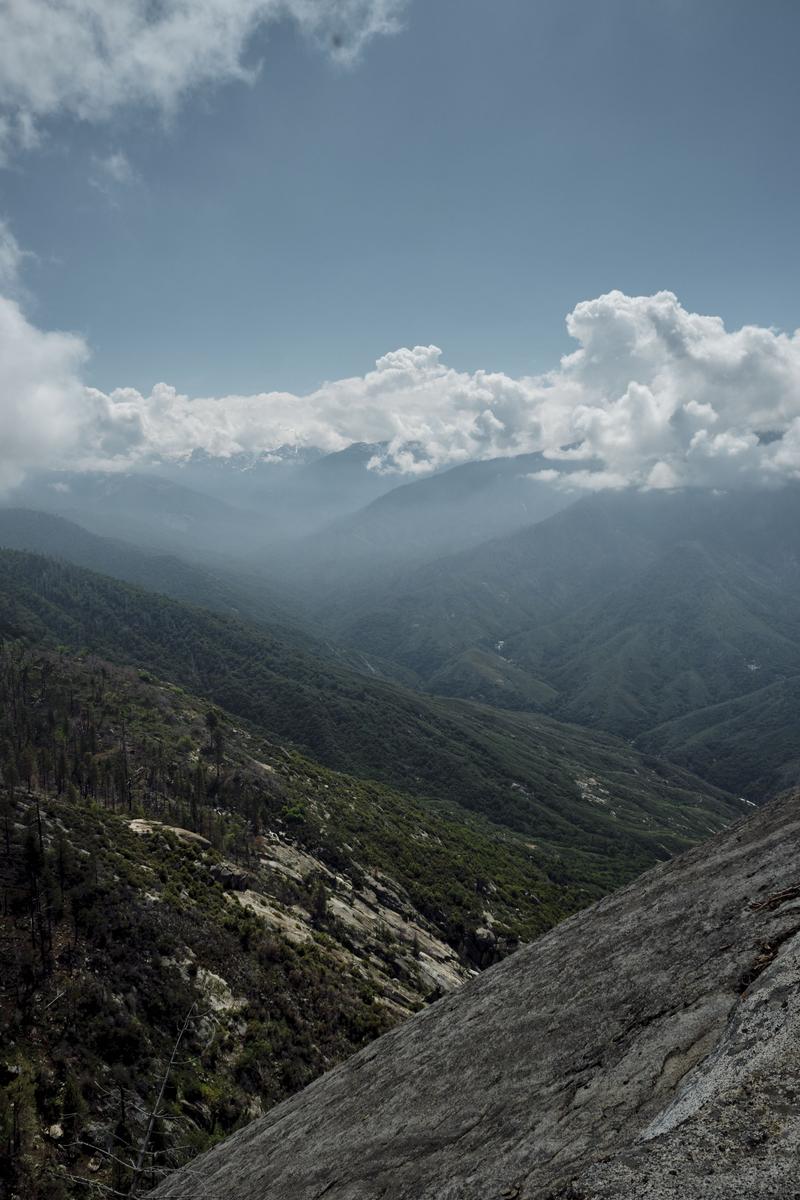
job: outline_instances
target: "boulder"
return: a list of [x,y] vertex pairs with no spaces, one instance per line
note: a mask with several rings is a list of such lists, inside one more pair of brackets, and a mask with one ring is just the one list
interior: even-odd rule
[[227,863],[213,864],[210,868],[210,875],[215,881],[220,883],[225,890],[234,891],[247,891],[252,882],[252,877],[248,872],[233,864]]

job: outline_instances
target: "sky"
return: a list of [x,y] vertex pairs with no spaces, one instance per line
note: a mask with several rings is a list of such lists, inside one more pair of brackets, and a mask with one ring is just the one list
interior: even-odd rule
[[[356,439],[393,441],[393,463],[417,468],[403,448],[411,440],[426,446],[423,466],[584,440],[586,457],[601,450],[609,480],[676,477],[674,456],[726,434],[726,451],[759,432],[740,412],[756,387],[760,423],[789,434],[800,375],[800,243],[797,232],[800,6],[793,0],[231,0],[73,1],[54,10],[43,0],[6,0],[0,6],[0,279],[5,274],[5,368],[0,364],[0,435],[6,422],[6,477],[55,458],[75,441],[94,462],[169,443],[177,454],[203,444],[224,453],[294,435],[333,448]],[[704,425],[674,416],[689,403],[712,406]],[[610,447],[626,437],[634,443],[635,472]],[[655,417],[629,398],[632,385],[649,389]],[[608,392],[609,362],[623,351],[627,366]],[[641,431],[667,422],[671,448]],[[687,373],[686,348],[705,347]],[[666,310],[678,340],[662,337]]]

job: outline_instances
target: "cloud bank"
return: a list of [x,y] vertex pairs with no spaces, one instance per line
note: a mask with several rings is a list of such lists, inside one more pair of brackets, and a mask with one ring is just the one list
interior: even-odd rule
[[58,113],[90,121],[106,120],[124,106],[144,105],[170,115],[190,92],[211,85],[252,79],[258,67],[245,59],[252,38],[264,26],[292,19],[306,35],[323,44],[338,61],[351,62],[373,36],[395,32],[406,0],[157,0],[60,0],[9,0],[3,6],[3,31],[0,40],[0,157],[36,144],[39,121]]
[[[724,487],[800,476],[800,337],[754,326],[728,332],[720,318],[688,312],[670,291],[639,298],[615,292],[578,304],[566,321],[577,350],[544,376],[519,378],[483,371],[461,372],[446,365],[437,346],[402,348],[385,355],[363,376],[329,382],[307,396],[273,392],[192,398],[161,382],[147,396],[125,386],[106,394],[84,384],[89,349],[78,336],[36,329],[20,306],[19,272],[25,256],[5,223],[0,225],[0,407],[0,488],[8,488],[35,467],[132,469],[164,456],[180,459],[200,449],[212,454],[263,453],[288,443],[337,450],[357,440],[384,444],[370,466],[376,470],[416,474],[472,459],[541,451],[553,461],[538,476],[559,485],[563,466],[569,460],[569,486],[591,489],[636,486],[666,488],[688,484]],[[371,37],[396,31],[404,0],[79,0],[7,0],[0,43],[0,156],[36,145],[41,124],[56,114],[102,122],[127,105],[145,105],[167,116],[197,88],[254,77],[246,54],[258,29],[288,19],[343,61],[352,60]],[[135,177],[123,150],[95,163],[98,186],[123,185]]]
[[[246,59],[255,34],[276,22],[291,21],[341,63],[353,62],[370,38],[398,31],[403,0],[59,0],[5,0],[0,43],[0,168],[17,152],[37,147],[47,118],[68,116],[88,122],[107,121],[122,108],[142,105],[168,118],[190,94],[203,87],[254,79],[260,65]],[[97,461],[117,465],[153,452],[146,437],[159,437],[159,421],[181,406],[166,387],[157,388],[147,401],[121,391],[108,398],[83,386],[83,370],[90,353],[81,337],[36,329],[20,308],[20,271],[26,255],[5,222],[0,218],[0,449],[0,491],[14,485],[32,468]],[[133,183],[136,174],[121,149],[93,162],[92,183],[104,189]],[[185,436],[167,440],[176,454],[193,441],[192,420],[187,412]],[[231,439],[212,431],[212,439],[226,445]],[[248,427],[243,404],[240,437]],[[218,414],[225,408],[224,400],[214,407]]]
[[384,355],[366,375],[329,382],[306,396],[283,392],[192,398],[161,382],[147,396],[129,387],[106,393],[82,384],[88,349],[78,337],[36,330],[13,301],[0,301],[0,483],[7,485],[33,466],[122,469],[141,467],[160,457],[180,459],[200,450],[219,456],[267,452],[286,444],[338,450],[357,440],[386,445],[370,466],[376,470],[417,474],[468,460],[543,451],[552,463],[539,476],[559,484],[562,464],[570,462],[565,485],[593,489],[629,486],[665,488],[687,485],[728,487],[800,477],[800,338],[753,325],[727,332],[721,318],[689,313],[671,292],[635,298],[616,291],[577,305],[566,321],[577,347],[552,373],[516,379],[502,373],[460,372],[444,364],[437,346],[403,348]]

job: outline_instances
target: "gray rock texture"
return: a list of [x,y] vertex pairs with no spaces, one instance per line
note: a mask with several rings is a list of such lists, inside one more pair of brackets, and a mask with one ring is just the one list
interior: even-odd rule
[[154,1195],[191,1200],[628,1200],[793,1200],[800,1197],[800,799],[783,797],[711,840],[581,913],[424,1011],[166,1180]]

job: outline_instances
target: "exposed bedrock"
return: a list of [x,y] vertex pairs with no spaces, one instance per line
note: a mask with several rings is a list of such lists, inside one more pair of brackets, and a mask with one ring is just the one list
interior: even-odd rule
[[711,840],[581,913],[389,1033],[297,1095],[167,1179],[155,1196],[218,1200],[665,1200],[792,1199],[800,1191],[800,800],[782,798]]

